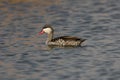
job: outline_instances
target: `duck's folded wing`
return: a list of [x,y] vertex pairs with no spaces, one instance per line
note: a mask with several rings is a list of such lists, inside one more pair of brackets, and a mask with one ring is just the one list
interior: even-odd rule
[[58,37],[51,40],[54,41],[61,39],[65,41],[70,41],[68,40],[73,41],[84,40],[81,38],[70,36],[60,36],[62,37]]

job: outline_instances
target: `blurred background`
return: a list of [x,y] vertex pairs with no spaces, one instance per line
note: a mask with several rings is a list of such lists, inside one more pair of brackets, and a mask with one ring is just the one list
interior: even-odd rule
[[[0,80],[120,80],[120,0],[0,0]],[[67,35],[75,36],[87,39],[83,44],[82,47],[72,48],[56,48],[50,49],[45,43],[47,37],[45,34],[40,36],[38,33],[45,24],[51,24],[55,30],[55,34],[54,37],[60,36]]]

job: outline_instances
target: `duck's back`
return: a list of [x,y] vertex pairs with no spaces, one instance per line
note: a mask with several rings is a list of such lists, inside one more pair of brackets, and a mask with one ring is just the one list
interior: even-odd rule
[[49,42],[48,41],[48,45],[52,45],[65,46],[80,46],[83,41],[84,43],[85,39],[77,38],[78,37],[66,36],[60,36],[62,37],[58,37],[53,39]]

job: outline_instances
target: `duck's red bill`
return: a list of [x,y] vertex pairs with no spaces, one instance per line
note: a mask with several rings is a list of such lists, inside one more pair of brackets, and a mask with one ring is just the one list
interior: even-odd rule
[[43,30],[39,32],[39,35],[43,34],[45,32]]

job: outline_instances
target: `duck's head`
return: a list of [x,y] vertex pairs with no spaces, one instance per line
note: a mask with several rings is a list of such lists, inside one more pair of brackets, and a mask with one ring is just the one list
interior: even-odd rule
[[47,33],[48,34],[53,33],[54,30],[53,29],[51,26],[51,25],[46,24],[39,33],[40,34]]

